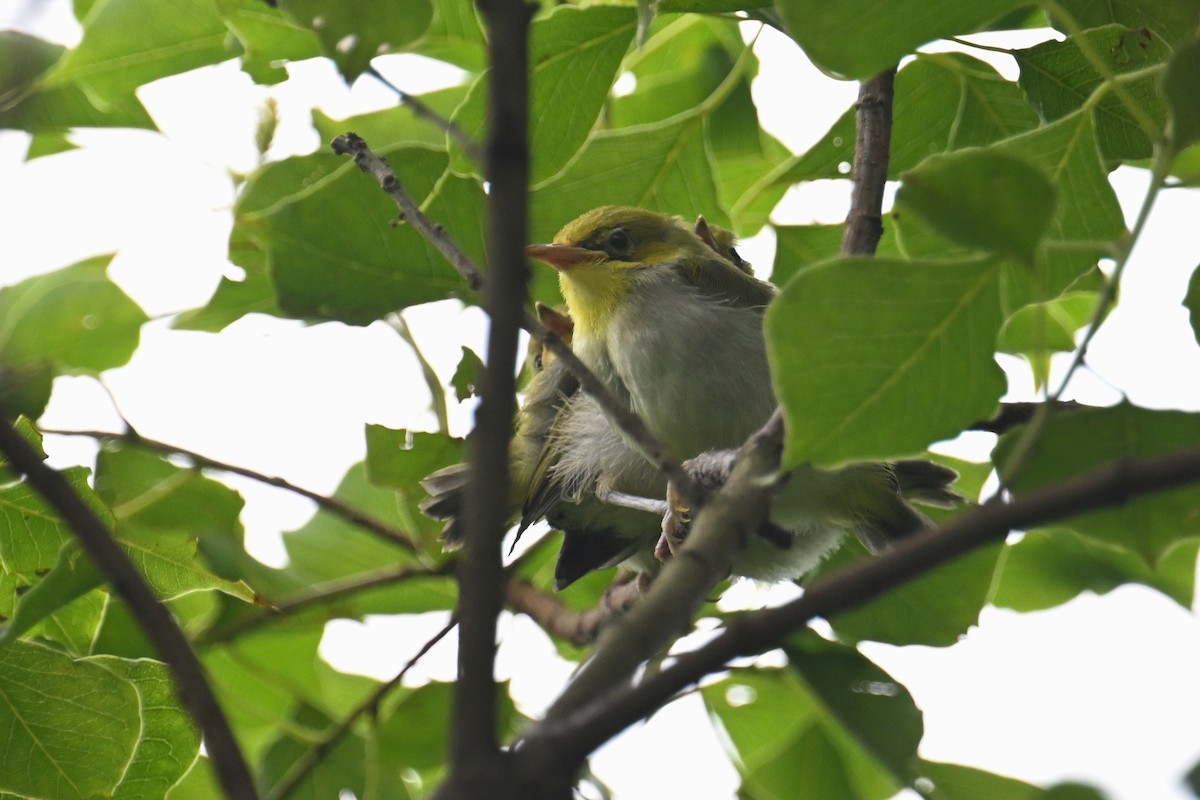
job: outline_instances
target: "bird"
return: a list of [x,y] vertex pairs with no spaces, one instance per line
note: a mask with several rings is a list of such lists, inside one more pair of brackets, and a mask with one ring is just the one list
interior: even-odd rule
[[[565,225],[550,244],[530,245],[528,255],[558,270],[561,291],[574,324],[572,349],[621,402],[625,403],[678,458],[690,458],[710,449],[736,447],[766,420],[775,406],[763,330],[763,313],[777,289],[755,277],[733,249],[731,236],[701,235],[707,224],[693,226],[676,217],[632,207],[603,206]],[[555,586],[562,589],[589,571],[632,559],[633,568],[652,570],[660,524],[644,512],[605,503],[600,499],[612,493],[663,498],[667,481],[586,394],[576,392],[560,409],[541,453],[523,507],[519,531],[542,517],[565,534],[555,570]]]
[[[770,477],[771,509],[768,520],[750,538],[730,569],[733,575],[768,582],[797,579],[812,570],[842,544],[847,532],[852,530],[867,551],[878,556],[893,543],[934,525],[913,503],[950,509],[967,501],[951,487],[959,476],[955,470],[930,460],[913,458],[887,462],[854,462],[838,468],[824,468],[806,464]],[[697,512],[727,482],[736,462],[737,450],[711,450],[682,463],[700,492],[691,506],[671,483],[668,487],[665,513],[654,555],[664,562],[682,546]]]
[[[516,418],[510,448],[510,507],[514,514],[521,513],[521,532],[538,517],[526,511],[536,470],[549,464],[543,457],[551,429],[564,405],[574,402],[577,415],[590,403],[578,395],[578,381],[538,341],[531,341],[524,369],[531,376],[526,384],[524,401]],[[567,526],[555,584],[560,589],[597,566],[616,560],[628,547],[631,537],[627,531],[654,531],[658,520],[642,511],[611,507],[590,499],[565,513],[555,513],[552,504],[543,511],[556,523],[574,519],[578,525]],[[418,506],[427,516],[446,522],[440,537],[446,551],[461,548],[463,539],[459,518],[468,476],[467,465],[461,463],[437,470],[420,481],[428,495]],[[701,215],[691,228],[695,236],[691,244],[700,243],[747,275],[752,275],[750,265],[734,250],[735,238],[732,232],[711,224]],[[563,310],[536,303],[537,315],[542,324],[570,346],[574,333],[574,320]],[[597,424],[608,425],[598,408],[588,408]],[[671,228],[682,225],[682,221],[671,219]],[[548,503],[549,492],[542,499]]]

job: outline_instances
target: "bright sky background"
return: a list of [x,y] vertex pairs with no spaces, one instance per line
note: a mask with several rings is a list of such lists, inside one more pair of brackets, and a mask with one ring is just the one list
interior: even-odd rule
[[[81,149],[23,164],[26,136],[0,131],[0,285],[56,269],[97,253],[118,252],[109,275],[154,317],[131,364],[105,374],[105,388],[90,378],[60,378],[43,424],[48,427],[117,429],[110,396],[141,433],[329,493],[349,466],[364,456],[363,424],[433,429],[426,390],[407,346],[383,323],[363,329],[331,324],[310,327],[261,315],[241,320],[219,335],[169,330],[170,314],[205,303],[221,276],[238,272],[225,258],[236,187],[228,172],[254,169],[253,134],[259,108],[269,95],[279,102],[281,123],[272,158],[323,148],[307,125],[312,106],[336,118],[390,106],[394,95],[367,78],[348,91],[330,65],[316,60],[291,66],[292,80],[270,89],[256,86],[232,62],[150,84],[138,92],[163,133],[86,130],[72,136]],[[973,765],[1040,784],[1073,778],[1101,786],[1116,800],[1190,798],[1178,780],[1200,757],[1195,721],[1200,718],[1200,621],[1153,591],[1126,586],[1104,597],[1086,596],[1049,612],[1021,615],[989,608],[962,643],[947,649],[866,645],[862,649],[911,690],[925,714],[924,757]],[[1069,395],[1090,403],[1112,403],[1124,394],[1140,406],[1200,410],[1200,353],[1180,304],[1190,272],[1200,261],[1200,191],[1164,192],[1127,272],[1121,303],[1101,332]],[[625,800],[671,796],[733,798],[738,785],[696,697],[679,702],[598,753],[592,767]],[[854,99],[857,87],[819,75],[791,43],[768,28],[756,44],[763,66],[754,88],[764,125],[797,151],[815,142]],[[322,652],[340,668],[388,678],[444,621],[438,614],[416,621],[332,622]],[[536,627],[524,619],[506,619],[500,666],[528,714],[544,708],[570,671]],[[447,301],[404,311],[419,344],[447,382],[464,345],[483,353],[482,314]],[[301,526],[314,509],[303,499],[244,479],[228,479],[248,500],[243,518],[253,552],[269,564],[284,559],[279,532]],[[18,27],[70,45],[79,38],[66,0],[3,0],[0,27]],[[776,222],[840,221],[847,205],[847,187],[816,183],[791,192],[774,216]],[[459,81],[459,71],[412,57],[389,56],[374,62],[396,84],[413,94]],[[54,437],[46,441],[55,464],[89,463],[96,447],[85,440]],[[1121,169],[1113,178],[1130,222],[1148,182],[1143,172]],[[453,679],[453,646],[445,642],[432,652],[412,679]],[[769,268],[774,239],[767,233],[738,247],[750,262]],[[1009,370],[1015,398],[1032,392],[1022,366]],[[989,38],[990,45],[1025,46],[1048,35],[1038,31],[1027,38]],[[472,408],[451,408],[456,432],[468,430]],[[1012,77],[1012,61],[975,51]],[[977,438],[964,451],[982,456],[990,443]],[[755,599],[753,587],[742,588],[742,601]]]

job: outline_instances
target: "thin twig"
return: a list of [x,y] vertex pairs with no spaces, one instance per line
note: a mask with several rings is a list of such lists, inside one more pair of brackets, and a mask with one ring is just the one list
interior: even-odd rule
[[412,109],[415,115],[428,121],[445,132],[456,141],[467,156],[482,167],[486,167],[480,146],[457,124],[441,115],[417,97],[402,90],[372,66],[368,66],[366,72],[397,94],[401,103]]
[[168,609],[158,600],[128,557],[112,537],[105,524],[62,476],[43,462],[40,456],[7,419],[0,419],[0,450],[70,528],[88,555],[116,593],[125,603],[141,629],[171,672],[175,690],[180,700],[200,729],[207,752],[228,800],[257,800],[258,794],[253,777],[227,719],[196,655]]
[[410,670],[439,642],[457,625],[457,618],[452,615],[450,620],[410,658],[395,677],[377,687],[365,700],[325,735],[311,746],[291,767],[281,780],[266,796],[266,800],[283,800],[288,797],[349,731],[359,718],[377,708],[387,694],[397,687]]
[[292,492],[313,501],[322,509],[358,526],[387,541],[397,545],[412,553],[420,554],[420,548],[412,538],[387,523],[336,498],[320,494],[293,484],[282,478],[265,475],[243,467],[218,461],[181,447],[144,437],[131,429],[125,433],[90,430],[42,429],[45,434],[69,436],[79,436],[103,440],[121,441],[161,453],[181,456],[191,461],[196,468],[212,469],[239,475],[256,481]]
[[313,606],[333,602],[373,588],[400,583],[414,579],[441,577],[453,572],[455,561],[448,561],[433,569],[422,566],[402,565],[389,566],[373,572],[354,575],[341,580],[328,582],[311,587],[276,602],[271,602],[268,609],[206,630],[194,638],[197,646],[206,646],[230,640],[269,623],[273,623]]

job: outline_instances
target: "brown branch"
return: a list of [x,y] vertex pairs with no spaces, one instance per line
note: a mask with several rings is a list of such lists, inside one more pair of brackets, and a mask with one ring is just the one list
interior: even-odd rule
[[289,796],[318,764],[332,751],[359,718],[368,713],[374,713],[385,696],[399,685],[407,674],[416,664],[425,655],[455,627],[457,620],[453,615],[449,622],[417,651],[393,678],[377,687],[360,705],[353,710],[331,730],[308,749],[289,769],[280,781],[267,795],[266,800],[283,800]]
[[[525,312],[520,325],[548,349],[580,383],[581,390],[593,398],[603,411],[638,448],[642,454],[674,484],[681,495],[690,500],[698,496],[692,480],[669,449],[651,432],[641,419],[611,393],[608,389],[557,335],[547,329],[533,314]],[[404,188],[387,161],[373,152],[362,138],[351,132],[334,138],[330,146],[337,153],[352,156],[362,171],[374,177],[399,207],[406,221],[441,252],[460,274],[472,291],[480,291],[486,283],[484,274],[453,240],[440,225],[433,222],[420,210]]]
[[675,662],[635,687],[624,686],[597,698],[568,717],[535,728],[523,746],[544,752],[529,756],[538,760],[562,760],[577,764],[591,751],[706,675],[723,669],[731,659],[763,653],[816,618],[827,618],[859,606],[912,579],[986,544],[1002,541],[1009,532],[1049,524],[1074,515],[1118,505],[1138,496],[1164,491],[1200,481],[1200,447],[1157,457],[1118,460],[1050,487],[1025,493],[1010,501],[987,504],[955,518],[939,529],[931,529],[896,544],[880,557],[861,560],[809,587],[801,597],[782,606],[744,614],[730,620],[724,632],[697,650],[678,656]]
[[192,462],[196,468],[207,468],[235,474],[300,495],[316,503],[320,508],[364,529],[382,539],[397,545],[412,553],[420,553],[420,548],[409,536],[377,518],[351,506],[336,498],[320,494],[293,484],[280,477],[268,476],[243,467],[218,461],[181,447],[144,437],[131,429],[126,433],[86,430],[40,429],[45,434],[86,437],[95,439],[121,441],[161,453],[181,456]]
[[597,608],[575,611],[567,608],[558,598],[539,589],[523,579],[515,579],[509,582],[506,591],[506,601],[514,610],[525,614],[552,636],[562,639],[580,647],[593,643],[606,623],[630,610],[646,590],[647,576],[623,571],[605,592]]
[[443,790],[464,797],[487,797],[497,778],[489,768],[499,760],[497,687],[494,674],[497,622],[503,607],[505,581],[502,545],[508,512],[509,444],[515,411],[515,367],[518,357],[518,335],[526,302],[529,267],[526,259],[529,161],[528,138],[528,36],[534,8],[519,0],[487,0],[478,4],[488,26],[489,57],[488,130],[485,159],[490,187],[487,197],[487,253],[490,275],[484,289],[485,308],[490,318],[487,353],[475,426],[469,445],[469,478],[464,506],[465,544],[457,573],[459,589],[458,615],[460,621],[457,679],[451,713],[449,774]]
[[843,255],[873,254],[882,234],[882,202],[889,162],[895,68],[891,68],[861,85],[856,108],[856,140],[851,205],[845,226],[841,251]]
[[0,419],[0,450],[67,525],[118,596],[124,601],[140,627],[172,674],[174,688],[180,700],[200,729],[208,753],[226,797],[232,800],[257,800],[258,794],[254,780],[225,715],[190,644],[167,608],[159,602],[131,561],[112,537],[105,524],[61,475],[44,463],[40,456],[7,419]]

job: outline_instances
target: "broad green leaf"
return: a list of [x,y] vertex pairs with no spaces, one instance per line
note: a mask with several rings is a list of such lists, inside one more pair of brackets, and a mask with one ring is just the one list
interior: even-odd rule
[[[1163,455],[1189,447],[1200,446],[1200,415],[1174,411],[1154,411],[1123,404],[1110,408],[1087,409],[1052,417],[1037,437],[1027,459],[1020,466],[1010,463],[1014,453],[1022,451],[1023,428],[1002,436],[993,457],[1002,475],[1009,475],[1009,487],[1018,499],[1023,492],[1052,485],[1080,473],[1093,470],[1123,459]],[[1149,565],[1157,565],[1165,554],[1185,538],[1200,537],[1200,494],[1193,485],[1174,490],[1144,495],[1108,508],[1071,517],[1059,523],[1091,539],[1137,554]]]
[[1099,295],[1094,292],[1069,292],[1052,301],[1024,306],[1006,320],[1000,334],[997,347],[998,351],[1024,356],[1033,368],[1036,387],[1044,386],[1049,379],[1050,355],[1057,352],[1072,352],[1075,348],[1075,334],[1091,321],[1096,311]]
[[[96,589],[57,609],[33,627],[26,638],[56,645],[73,656],[80,657],[91,654],[94,650],[97,634],[104,620],[109,598],[107,593]],[[28,596],[24,596],[20,599],[23,607],[28,601]]]
[[[920,54],[896,75],[892,134],[888,173],[893,180],[931,155],[973,146],[986,145],[1035,128],[1039,121],[1016,84],[1005,79],[988,64],[963,54]],[[785,177],[788,182],[821,178],[846,178],[854,156],[855,136],[854,109],[849,109],[819,142],[798,158]]]
[[1163,80],[1163,90],[1171,115],[1171,145],[1177,152],[1200,139],[1200,102],[1194,90],[1200,80],[1200,39],[1195,39],[1182,47],[1171,59]]
[[30,642],[17,642],[0,650],[0,730],[4,731],[4,748],[0,752],[0,791],[21,797],[89,800],[112,795],[132,765],[143,727],[140,698],[134,684],[100,664],[87,660],[75,661],[60,652]]
[[957,243],[1030,263],[1053,214],[1055,203],[1055,190],[1043,171],[1022,158],[989,148],[972,148],[931,157],[902,175],[903,183],[897,192],[896,203],[901,212],[909,210],[921,215],[929,226]]
[[[280,307],[289,315],[338,319],[351,324],[367,324],[401,307],[443,298],[465,287],[462,279],[434,247],[408,225],[391,226],[398,209],[369,176],[362,174],[350,160],[330,155],[305,156],[289,167],[263,172],[259,186],[239,204],[233,237],[262,249]],[[415,147],[383,152],[390,158],[404,187],[434,221],[453,233],[459,245],[478,262],[483,250],[483,190],[473,181],[443,176],[446,154]],[[306,167],[312,174],[306,183],[299,177]]]
[[119,785],[115,796],[124,800],[158,800],[188,772],[199,753],[201,735],[180,703],[170,673],[165,664],[143,659],[134,661],[105,656],[88,659],[130,682],[136,691],[140,702],[142,727],[133,758]]
[[[311,585],[414,560],[413,555],[395,544],[381,539],[341,518],[319,510],[310,521],[297,530],[285,533],[284,541],[289,557],[289,574],[302,585]],[[334,496],[354,507],[393,525],[420,541],[421,537],[416,529],[417,522],[405,506],[398,505],[395,490],[378,487],[368,481],[366,467],[361,464],[350,468]],[[422,518],[424,524],[433,525],[433,521]]]
[[165,796],[166,800],[210,800],[215,797],[219,797],[222,790],[208,757],[201,755],[193,763],[190,769],[177,784],[170,789]]
[[1055,213],[1032,271],[1015,264],[1006,265],[1003,278],[1004,307],[1009,313],[1024,304],[1054,298],[1095,267],[1099,258],[1112,255],[1112,245],[1125,234],[1124,218],[1096,143],[1090,116],[1079,112],[1031,132],[1017,136],[995,145],[996,149],[1022,157],[1047,172],[1059,196]]
[[47,362],[64,372],[99,372],[127,363],[137,345],[141,326],[149,318],[123,291],[108,279],[106,271],[112,256],[98,256],[44,275],[36,276],[0,289],[0,364],[25,365]]
[[486,66],[486,45],[475,4],[472,0],[438,0],[434,4],[434,19],[424,36],[413,47],[414,51],[426,56],[451,63],[467,70],[478,72]]
[[[1013,53],[1021,69],[1020,83],[1043,120],[1054,121],[1082,108],[1104,80],[1085,55],[1077,38],[1070,37],[1062,42],[1048,42]],[[1166,107],[1157,89],[1157,76],[1147,76],[1120,84],[1141,110],[1136,113],[1127,106],[1118,92],[1110,89],[1096,104],[1094,110],[1097,141],[1106,158],[1114,160],[1148,158],[1166,120]],[[1084,45],[1103,61],[1108,71],[1118,76],[1167,62],[1171,53],[1169,46],[1160,38],[1147,29],[1128,29],[1118,24],[1082,32]],[[1150,133],[1143,128],[1138,114],[1155,127]]]
[[703,117],[690,113],[659,124],[633,127],[597,133],[575,161],[549,183],[537,188],[531,199],[531,238],[535,241],[549,241],[561,226],[603,202],[634,206],[677,215],[692,221],[702,213],[714,224],[728,226],[728,221],[721,209],[706,146]]
[[13,365],[0,364],[0,415],[11,418],[23,416],[35,419],[41,416],[49,401],[53,382],[57,373],[53,364],[46,362],[38,362],[29,364]]
[[[349,794],[359,798],[367,793],[368,752],[366,742],[360,732],[352,728],[332,743],[289,796],[314,800],[344,796]],[[280,781],[314,744],[314,740],[324,731],[332,728],[338,723],[312,707],[301,704],[280,729],[280,734],[262,756],[258,779],[266,787],[277,786]],[[375,788],[382,789],[379,783],[387,784],[381,775],[374,773]],[[390,793],[384,796],[396,796]]]
[[[924,779],[931,787],[923,793],[932,800],[1105,800],[1104,796],[1095,789],[1078,784],[1060,784],[1049,789],[1043,789],[1015,779],[990,773],[976,768],[953,764],[922,761],[920,768]],[[1064,790],[1076,792],[1072,794],[1059,793]]]
[[253,0],[214,0],[224,22],[239,41],[242,51],[240,58],[243,70],[260,85],[274,84],[286,79],[285,62],[302,60],[320,55],[320,44],[311,29],[297,24],[276,7]]
[[358,705],[377,684],[371,679],[337,672],[320,658],[318,649],[323,633],[323,624],[299,624],[292,619],[279,624],[267,626],[234,641],[208,648],[203,655],[204,664],[249,760],[254,764],[282,731],[291,728],[297,709],[304,705],[317,709],[327,717],[340,717]]
[[1102,595],[1123,584],[1138,583],[1157,589],[1186,608],[1190,608],[1195,594],[1195,568],[1200,539],[1187,540],[1168,550],[1153,570],[1144,561],[1126,550],[1081,536],[1066,528],[1028,531],[1020,542],[1007,548],[992,604],[1022,612],[1040,610],[1063,604],[1084,591]]
[[897,0],[881,5],[871,0],[845,0],[837,4],[811,0],[776,0],[775,7],[782,17],[786,30],[814,63],[826,70],[856,79],[865,80],[894,65],[921,45],[939,38],[978,31],[993,20],[1023,4],[1020,0],[981,0],[967,4],[954,0]]
[[799,272],[767,310],[768,356],[788,427],[783,465],[786,469],[807,462],[831,464],[858,459],[887,458],[922,450],[933,441],[953,436],[973,422],[991,416],[1004,389],[1004,376],[992,357],[1000,323],[998,264],[984,260],[912,262],[852,257],[816,265]]
[[910,694],[888,674],[853,648],[827,641],[813,634],[807,634],[790,640],[783,645],[791,668],[814,692],[826,709],[867,752],[881,763],[901,783],[912,779],[916,750],[923,732],[923,719]]
[[1183,305],[1187,308],[1194,336],[1200,345],[1200,265],[1193,272],[1189,282]]
[[800,270],[810,264],[834,258],[839,254],[845,227],[839,225],[813,225],[775,226],[776,244],[775,256],[770,277],[773,282],[781,286],[785,284]]
[[323,54],[335,62],[347,83],[353,83],[370,65],[371,59],[377,56],[407,49],[428,29],[433,17],[433,0],[401,0],[384,8],[368,0],[280,0],[279,7],[297,25],[312,30],[320,44]]
[[[845,641],[877,641],[897,645],[918,644],[939,647],[952,646],[977,623],[980,611],[988,603],[1003,547],[998,545],[981,548],[910,581],[855,609],[835,615],[829,620],[839,638]],[[822,566],[822,574],[832,574],[840,567],[861,557],[861,550],[852,542]]]
[[366,428],[367,458],[365,463],[367,477],[372,484],[396,489],[412,514],[418,514],[416,504],[425,494],[418,484],[425,476],[442,467],[463,461],[465,454],[462,440],[456,439],[440,434],[391,429],[380,425],[369,424]]
[[100,109],[131,95],[136,88],[155,80],[226,60],[233,55],[226,47],[227,30],[212,0],[107,0],[94,4],[83,20],[83,40],[69,51],[44,78],[43,86],[48,89],[78,85]]
[[[57,561],[60,546],[73,539],[70,530],[32,487],[23,482],[0,485],[0,568],[4,573],[32,575],[48,571]],[[88,470],[82,467],[74,467],[63,471],[63,475],[71,486],[80,494],[110,528],[114,522],[111,515],[87,484]]]
[[[583,9],[570,6],[557,6],[549,15],[534,22],[530,31],[529,58],[529,126],[530,182],[535,185],[559,172],[577,153],[595,124],[623,58],[632,40],[636,26],[633,9],[596,6]],[[485,72],[472,86],[467,98],[452,119],[476,142],[482,143],[486,137],[485,129],[489,72]],[[452,168],[461,173],[479,174],[480,165],[475,164],[456,148]]]
[[[831,643],[813,643],[804,637],[784,647],[792,666],[784,670],[737,669],[726,679],[700,690],[710,712],[727,736],[743,780],[743,796],[775,798],[888,798],[908,780],[922,728],[921,716],[908,693],[881,670],[850,649]],[[871,730],[883,717],[889,724]]]
[[[1095,28],[1114,23],[1120,24],[1130,29],[1146,28],[1168,41],[1174,49],[1194,36],[1200,26],[1200,7],[1188,0],[1061,0],[1060,6],[1070,15],[1081,29]],[[1056,28],[1065,33],[1069,32],[1061,19],[1052,13],[1049,20]]]
[[452,379],[456,399],[460,402],[478,394],[484,369],[483,360],[472,350],[463,346],[462,354]]

